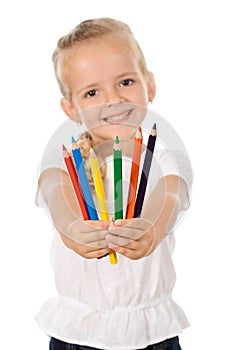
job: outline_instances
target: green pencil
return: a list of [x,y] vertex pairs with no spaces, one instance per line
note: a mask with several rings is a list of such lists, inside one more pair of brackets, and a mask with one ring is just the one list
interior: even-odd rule
[[114,168],[114,208],[115,216],[114,214],[115,219],[122,219],[123,217],[123,207],[122,186],[122,150],[120,142],[118,136],[116,136],[115,142],[113,148]]

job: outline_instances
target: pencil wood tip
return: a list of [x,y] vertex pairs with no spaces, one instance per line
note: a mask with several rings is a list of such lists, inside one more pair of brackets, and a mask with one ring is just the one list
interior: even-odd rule
[[117,150],[121,151],[122,149],[122,147],[118,136],[116,136],[115,141],[113,147],[113,148],[116,152]]
[[67,149],[64,145],[65,144],[62,145],[63,157],[67,158],[68,156],[69,158],[69,153]]
[[136,139],[142,139],[142,130],[141,126],[139,126],[136,132],[136,136],[135,134]]
[[96,157],[95,153],[93,149],[94,148],[90,148],[90,158],[93,159]]
[[157,134],[157,130],[156,123],[154,123],[153,127],[150,134],[151,136],[155,136],[156,138]]

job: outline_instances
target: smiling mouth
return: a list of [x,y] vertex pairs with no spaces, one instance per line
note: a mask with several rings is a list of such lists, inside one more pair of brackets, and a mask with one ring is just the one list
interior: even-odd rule
[[133,110],[134,109],[130,109],[130,110],[125,111],[118,114],[113,115],[103,118],[103,120],[107,123],[114,124],[118,124],[123,122],[129,119],[130,116]]

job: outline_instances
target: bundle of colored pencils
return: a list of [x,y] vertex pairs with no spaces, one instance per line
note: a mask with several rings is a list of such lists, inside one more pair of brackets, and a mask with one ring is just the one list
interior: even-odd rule
[[[157,135],[156,124],[154,124],[148,139],[147,147],[139,184],[138,181],[142,144],[143,139],[141,127],[139,126],[134,139],[134,145],[131,168],[130,180],[126,212],[126,219],[140,217],[144,200],[149,175],[155,144]],[[84,220],[99,220],[95,206],[90,186],[86,173],[80,148],[72,143],[72,153],[71,155],[63,144],[63,157],[81,210]],[[114,219],[123,219],[123,199],[122,176],[122,150],[119,138],[116,136],[115,142],[113,148],[114,182]],[[98,159],[93,149],[91,149],[89,158],[99,210],[100,219],[109,221],[109,216],[106,201],[105,193],[100,171]],[[117,264],[117,257],[115,251],[110,251],[109,257],[111,264]]]
[[[150,169],[157,135],[156,123],[154,123],[153,127],[150,133],[148,140],[145,157],[141,174],[140,182],[138,186],[138,180],[143,139],[141,126],[139,126],[135,135],[130,177],[128,196],[126,212],[126,219],[135,218],[140,217],[142,209],[146,191]],[[122,186],[122,153],[120,143],[118,136],[117,135],[115,142],[113,150],[114,160],[114,192],[115,214],[115,219],[119,219],[123,218],[123,204],[122,195],[123,191]]]
[[[72,156],[63,144],[63,156],[70,178],[72,184],[83,216],[83,220],[99,220],[98,216],[93,198],[92,193],[88,179],[86,173],[80,148],[73,142],[72,147]],[[90,162],[92,174],[94,182],[97,199],[101,220],[109,220],[108,210],[106,205],[105,194],[99,167],[98,159],[95,154],[94,150],[90,149]],[[111,264],[117,264],[117,257],[115,252],[111,251],[109,254],[109,259]]]

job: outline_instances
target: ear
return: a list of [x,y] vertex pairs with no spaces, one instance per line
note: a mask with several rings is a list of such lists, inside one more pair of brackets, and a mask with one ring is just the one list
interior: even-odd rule
[[62,109],[68,117],[72,120],[76,122],[80,122],[80,118],[76,110],[76,109],[70,101],[64,98],[63,97],[60,101],[60,105]]
[[156,86],[153,73],[149,71],[147,79],[147,84],[148,98],[149,102],[152,102],[156,94]]

